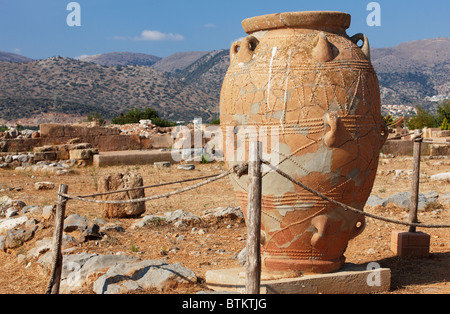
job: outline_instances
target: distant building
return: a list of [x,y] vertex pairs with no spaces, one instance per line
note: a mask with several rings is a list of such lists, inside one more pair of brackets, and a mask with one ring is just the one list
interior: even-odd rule
[[436,102],[441,102],[447,99],[450,99],[450,97],[449,97],[445,95],[437,95],[433,96],[429,97],[430,96],[425,97],[426,102],[427,101]]

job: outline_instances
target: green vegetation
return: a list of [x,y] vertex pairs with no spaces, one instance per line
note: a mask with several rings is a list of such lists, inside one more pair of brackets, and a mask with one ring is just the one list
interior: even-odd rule
[[120,114],[119,116],[112,119],[112,124],[119,124],[119,125],[135,123],[139,123],[140,120],[152,120],[152,123],[158,126],[162,127],[166,127],[175,126],[175,123],[167,120],[161,119],[157,111],[149,107],[143,110],[136,108],[130,110],[124,114]]
[[426,127],[431,128],[441,128],[442,130],[446,130],[450,129],[449,125],[450,117],[450,100],[446,100],[438,107],[436,115],[434,115],[424,109],[423,107],[419,106],[417,108],[417,115],[414,117],[408,120],[407,125],[410,130],[418,129],[422,129]]
[[407,125],[410,130],[421,129],[425,128],[426,127],[430,128],[437,127],[437,124],[436,117],[424,109],[423,108],[422,106],[418,106],[417,109],[417,115],[407,121]]
[[104,119],[100,113],[94,112],[96,113],[92,113],[88,114],[87,121],[88,122],[98,122],[100,126],[104,126],[106,124],[106,120]]
[[211,122],[212,125],[220,125],[220,118],[216,118],[218,119],[213,119]]
[[437,112],[437,123],[441,125],[441,129],[444,130],[450,130],[450,124],[449,126],[450,116],[450,99],[447,99],[438,107]]
[[447,118],[445,117],[441,126],[441,130],[450,130],[450,124]]

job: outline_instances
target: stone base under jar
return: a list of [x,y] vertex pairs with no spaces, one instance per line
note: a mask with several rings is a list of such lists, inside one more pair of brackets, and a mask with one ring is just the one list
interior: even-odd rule
[[322,274],[335,272],[341,270],[345,263],[345,256],[334,260],[309,260],[301,259],[264,257],[264,254],[262,257],[262,267],[264,272],[273,274],[285,278],[290,278],[308,274]]
[[[264,272],[261,275],[261,294],[365,294],[386,292],[390,290],[391,278],[391,270],[387,268],[382,268],[375,270],[367,269],[366,265],[345,264],[343,268],[337,272],[329,274],[319,274],[309,275],[293,278],[278,278]],[[206,285],[211,289],[217,292],[228,293],[245,293],[245,268],[235,268],[233,269],[211,270],[206,273]],[[370,280],[375,277],[377,280],[376,285]]]

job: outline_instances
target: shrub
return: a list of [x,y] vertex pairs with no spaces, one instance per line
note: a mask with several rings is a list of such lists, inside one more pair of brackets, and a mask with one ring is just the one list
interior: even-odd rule
[[117,124],[121,125],[126,124],[139,123],[140,120],[152,120],[152,123],[158,126],[163,127],[167,127],[174,126],[175,123],[160,118],[158,113],[153,109],[149,107],[143,110],[136,108],[130,110],[126,113],[112,119],[112,124]]
[[441,130],[450,130],[450,124],[446,117],[445,116],[443,122],[441,126]]

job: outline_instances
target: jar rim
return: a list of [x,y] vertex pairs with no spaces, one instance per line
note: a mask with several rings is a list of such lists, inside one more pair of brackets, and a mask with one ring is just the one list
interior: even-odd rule
[[347,13],[336,11],[301,11],[297,12],[289,12],[264,15],[248,18],[241,22],[246,33],[251,34],[257,31],[261,31],[274,29],[291,28],[298,28],[317,29],[324,30],[336,33],[344,33],[350,27],[351,19],[351,15]]

